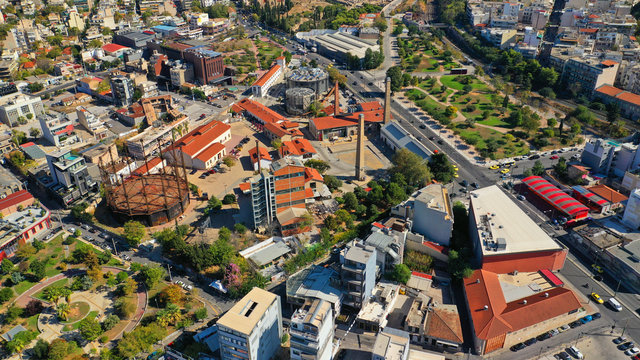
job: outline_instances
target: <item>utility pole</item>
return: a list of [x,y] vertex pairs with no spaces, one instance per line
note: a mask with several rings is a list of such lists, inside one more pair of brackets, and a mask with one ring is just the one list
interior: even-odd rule
[[621,279],[619,279],[616,289],[614,293],[614,297],[616,296],[618,291],[619,291],[619,288],[621,284]]
[[171,283],[173,283],[171,272],[170,267],[170,266],[167,262],[166,266],[167,264],[167,267]]
[[629,321],[629,319],[628,317],[625,323],[625,326],[623,328],[623,332],[622,330],[621,336],[623,336]]
[[114,251],[116,256],[118,256],[118,254],[114,238],[113,239],[113,235],[111,238]]

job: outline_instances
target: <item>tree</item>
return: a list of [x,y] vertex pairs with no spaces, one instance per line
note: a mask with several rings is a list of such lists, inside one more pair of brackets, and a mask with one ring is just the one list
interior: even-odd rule
[[83,338],[88,341],[92,341],[97,339],[101,335],[103,331],[101,326],[99,322],[95,318],[91,317],[86,317],[80,321],[79,328],[80,333]]
[[60,320],[65,321],[67,320],[70,312],[70,305],[66,303],[62,303],[57,305],[56,310],[57,315]]
[[131,299],[125,298],[121,298],[116,300],[114,304],[114,308],[119,317],[125,319],[129,319],[133,314],[136,309],[136,305]]
[[28,88],[31,93],[36,93],[42,90],[44,87],[42,84],[38,82],[34,82],[27,85]]
[[35,260],[29,264],[29,269],[31,272],[34,279],[38,281],[42,279],[46,276],[45,270],[47,265],[43,262],[38,260]]
[[347,79],[345,75],[340,74],[339,70],[334,67],[332,67],[327,70],[329,76],[332,83],[338,82],[340,86],[344,86],[346,83]]
[[416,187],[422,187],[431,181],[432,176],[426,163],[421,157],[405,148],[400,149],[393,155],[392,160],[393,165],[390,171],[391,175],[397,174],[401,174],[409,186]]
[[554,128],[557,126],[557,120],[554,118],[549,118],[547,121],[547,125],[548,127],[553,129]]
[[68,342],[63,339],[60,338],[53,340],[49,346],[49,360],[61,360],[68,356],[76,346],[74,342]]
[[235,195],[233,194],[226,194],[223,198],[222,203],[226,205],[235,203],[236,201],[237,200]]
[[120,283],[118,287],[118,291],[125,296],[128,296],[132,294],[137,290],[138,284],[133,278],[126,278]]
[[534,132],[538,130],[540,126],[540,121],[539,116],[535,113],[531,113],[524,117],[521,125],[524,130],[528,133]]
[[158,301],[165,306],[172,304],[176,304],[180,305],[184,302],[185,296],[183,289],[177,284],[173,284],[164,288],[158,295]]
[[556,97],[556,95],[554,91],[549,87],[545,87],[539,90],[539,94],[545,98],[551,99],[555,99]]
[[182,318],[182,314],[180,309],[177,305],[173,304],[168,304],[166,308],[159,311],[156,316],[156,320],[160,326],[165,327],[169,325],[176,325]]
[[307,167],[310,167],[315,169],[319,171],[322,175],[323,174],[332,167],[330,165],[328,162],[321,160],[313,159],[309,159],[303,164]]
[[429,169],[435,180],[442,183],[447,183],[451,182],[454,178],[455,171],[452,165],[447,157],[444,153],[438,153],[432,155],[429,161]]
[[608,103],[605,108],[606,108],[606,115],[607,121],[611,124],[617,121],[619,117],[620,113],[620,109],[619,104],[611,102],[613,103]]
[[11,299],[14,295],[14,294],[13,290],[7,287],[6,287],[1,290],[0,291],[0,304],[4,303]]
[[386,77],[389,77],[391,81],[391,85],[390,86],[392,91],[400,91],[404,85],[402,68],[399,66],[393,66],[388,69],[386,73]]
[[238,234],[242,235],[242,234],[246,233],[247,229],[247,228],[244,224],[240,223],[236,223],[234,226],[234,231]]
[[25,315],[28,317],[36,315],[42,312],[42,311],[44,307],[41,301],[36,299],[31,299],[27,305],[25,307]]
[[342,181],[335,177],[330,175],[326,175],[325,177],[324,175],[324,182],[327,187],[333,192],[337,190],[342,187]]
[[115,327],[120,321],[120,319],[117,315],[113,314],[109,314],[101,324],[103,331],[108,331]]
[[203,320],[207,318],[208,314],[206,307],[204,307],[197,309],[194,313],[195,318],[199,321]]
[[344,203],[344,207],[349,210],[355,210],[357,205],[358,205],[358,200],[353,192],[347,192],[343,197]]
[[391,274],[391,278],[394,280],[399,282],[405,284],[407,283],[411,275],[411,270],[404,264],[396,264]]
[[148,288],[152,288],[162,279],[166,276],[166,272],[162,267],[154,265],[146,265],[141,268],[140,273],[142,280]]
[[20,272],[16,271],[16,272],[11,273],[10,277],[11,281],[12,284],[16,285],[25,280],[25,279],[24,275]]
[[378,16],[374,19],[373,26],[375,27],[382,33],[386,31],[388,27],[386,20],[383,16]]
[[278,136],[271,141],[271,145],[275,150],[279,150],[282,146],[283,145],[282,141]]
[[204,211],[205,214],[215,213],[219,211],[222,207],[222,202],[214,196],[211,196],[208,202],[207,206]]
[[33,357],[36,360],[47,360],[49,357],[49,344],[45,341],[41,339],[38,339],[37,343],[35,345],[32,349]]
[[531,170],[532,174],[538,176],[542,176],[544,173],[545,169],[542,163],[538,160],[537,159]]
[[10,354],[21,353],[27,345],[37,337],[39,333],[30,331],[22,331],[14,335],[13,339],[5,343],[4,346],[6,350]]
[[27,138],[26,134],[22,131],[21,131],[14,129],[12,130],[11,131],[11,138],[12,142],[16,144],[18,146],[25,143]]
[[40,135],[40,130],[32,127],[31,129],[30,127],[29,133],[30,137],[34,138],[38,138]]
[[431,270],[432,266],[433,259],[428,255],[417,251],[409,250],[405,250],[403,262],[409,269],[415,271],[426,273]]
[[5,258],[6,259],[3,259],[0,265],[0,272],[4,275],[9,274],[14,268],[14,264],[10,260]]
[[133,247],[137,247],[146,234],[146,229],[144,225],[138,221],[132,220],[128,220],[124,225],[123,236],[129,245]]

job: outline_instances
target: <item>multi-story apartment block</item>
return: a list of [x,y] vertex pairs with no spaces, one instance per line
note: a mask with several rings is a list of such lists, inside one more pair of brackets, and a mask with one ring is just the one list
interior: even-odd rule
[[341,272],[341,280],[345,292],[343,301],[343,305],[349,306],[353,308],[360,309],[372,295],[376,280],[377,275],[376,266],[376,260],[377,256],[375,247],[367,246],[359,242],[354,242],[340,253]]
[[482,30],[481,35],[484,38],[494,46],[503,49],[510,47],[511,45],[515,44],[517,32],[515,29],[502,29],[490,28],[486,28]]
[[194,78],[202,84],[208,84],[214,80],[222,76],[224,72],[224,66],[222,54],[200,46],[187,49],[184,53],[184,59],[193,65],[194,69]]
[[110,82],[111,86],[111,90],[114,103],[118,106],[127,106],[132,104],[134,91],[133,81],[127,77],[122,75],[118,75],[111,77]]
[[561,77],[561,80],[567,84],[580,84],[580,91],[590,94],[597,88],[606,84],[613,85],[615,81],[617,72],[619,65],[617,62],[610,60],[601,61],[589,58],[570,58],[564,65]]
[[607,141],[602,139],[596,139],[586,143],[581,156],[581,162],[591,168],[592,173],[608,174],[613,159],[619,145],[611,141]]
[[71,145],[82,140],[76,135],[74,126],[72,121],[70,120],[64,115],[57,113],[50,113],[37,116],[42,130],[43,136],[49,143],[57,147]]
[[21,93],[14,93],[0,97],[0,121],[1,121],[11,127],[18,125],[18,119],[22,117],[27,118],[30,113],[32,117],[37,117],[44,114],[44,108],[40,96],[28,96]]
[[31,242],[45,232],[51,227],[50,214],[49,210],[41,204],[36,202],[36,199],[26,190],[21,190],[0,199],[0,212],[3,216],[0,226],[0,261],[7,257],[13,256],[18,248],[18,247]]
[[104,119],[102,119],[82,106],[78,106],[76,109],[76,115],[77,113],[79,123],[97,139],[101,139],[107,136],[107,129],[105,125]]
[[249,181],[252,200],[252,211],[255,228],[269,227],[277,221],[284,234],[295,233],[298,228],[298,223],[302,221],[307,213],[306,206],[307,200],[313,196],[313,190],[322,185],[323,179],[316,169],[305,167],[300,159],[290,158],[283,158],[271,163],[271,171],[264,170]]
[[334,318],[331,303],[321,299],[308,299],[301,308],[295,311],[291,318],[290,332],[290,356],[292,360],[332,360],[333,352],[334,324]]
[[602,85],[593,92],[593,97],[601,101],[606,104],[610,103],[614,103],[618,105],[620,110],[620,113],[633,120],[640,118],[640,96],[638,93],[626,91],[609,85]]
[[76,8],[86,11],[92,9],[94,4],[93,0],[74,0],[73,2]]
[[89,173],[85,160],[82,156],[74,155],[69,151],[62,150],[45,155],[53,183],[52,190],[60,195],[65,204],[68,204],[90,192],[96,186],[96,182]]
[[235,360],[239,359],[256,360],[270,360],[280,348],[280,341],[282,334],[282,319],[280,297],[275,294],[259,288],[254,287],[247,295],[240,300],[225,314],[217,322],[220,346],[220,355],[222,360]]
[[172,67],[171,65],[170,72],[171,84],[176,87],[180,87],[184,84],[193,82],[194,78],[194,73],[192,64],[176,61]]

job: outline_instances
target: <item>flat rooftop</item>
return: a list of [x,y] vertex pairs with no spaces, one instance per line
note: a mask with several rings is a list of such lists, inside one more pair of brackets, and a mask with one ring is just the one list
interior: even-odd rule
[[245,335],[250,335],[253,330],[257,325],[273,302],[279,297],[275,294],[260,288],[254,287],[249,293],[240,300],[227,312],[218,320],[218,326],[223,326],[241,333]]
[[589,241],[601,249],[605,249],[614,246],[623,242],[623,238],[620,236],[618,236],[609,229],[602,226],[594,222],[590,222],[590,223],[573,228],[573,230],[576,234]]
[[618,246],[612,247],[606,250],[608,252],[613,256],[614,256],[631,268],[637,273],[640,273],[640,240],[636,240],[626,245],[620,247]]
[[407,346],[409,339],[409,334],[401,330],[390,328],[386,328],[377,335],[373,350],[373,354],[384,358],[387,360],[401,360],[405,358],[405,347],[408,352],[409,350]]
[[551,250],[562,250],[561,246],[550,237],[519,207],[497,186],[495,185],[479,189],[471,192],[470,207],[477,225],[483,256],[488,256]]

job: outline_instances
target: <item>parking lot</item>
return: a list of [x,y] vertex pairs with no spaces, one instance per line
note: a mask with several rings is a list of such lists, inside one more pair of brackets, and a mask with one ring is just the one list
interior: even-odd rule
[[556,359],[574,359],[579,358],[571,352],[570,347],[575,347],[582,355],[583,359],[605,359],[609,360],[624,359],[631,359],[631,355],[625,355],[624,351],[619,349],[617,344],[613,341],[620,335],[620,331],[611,333],[611,328],[607,326],[594,329],[594,330],[581,334],[579,338],[575,341],[569,342],[565,342],[560,345],[546,349],[536,358],[547,360]]

